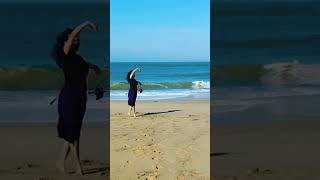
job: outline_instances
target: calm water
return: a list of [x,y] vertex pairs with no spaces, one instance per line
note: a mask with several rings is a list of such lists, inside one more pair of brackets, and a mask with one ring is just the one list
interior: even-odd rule
[[213,27],[211,31],[213,46],[211,53],[214,75],[212,96],[214,107],[212,119],[217,120],[265,120],[318,119],[320,115],[316,109],[320,104],[317,98],[320,94],[320,45],[320,24],[316,23],[320,16],[320,2],[306,2],[302,1],[288,2],[272,1],[266,2],[237,2],[217,0],[213,4]]

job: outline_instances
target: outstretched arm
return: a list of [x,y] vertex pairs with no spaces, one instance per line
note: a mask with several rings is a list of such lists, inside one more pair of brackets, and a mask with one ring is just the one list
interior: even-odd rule
[[72,43],[76,36],[78,36],[80,34],[82,30],[86,28],[90,28],[96,31],[97,31],[97,27],[94,23],[87,21],[83,23],[78,26],[73,30],[69,36],[68,40],[65,43],[63,49],[65,54],[68,54],[70,51],[72,44]]
[[134,74],[135,74],[136,71],[141,71],[141,68],[137,68],[133,70],[130,75],[130,79],[132,79]]

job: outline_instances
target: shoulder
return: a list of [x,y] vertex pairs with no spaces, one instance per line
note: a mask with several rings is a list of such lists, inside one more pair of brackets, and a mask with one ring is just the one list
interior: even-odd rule
[[136,83],[137,82],[136,79],[132,78],[131,80],[129,77],[129,82],[132,83]]
[[79,54],[78,53],[74,55],[74,58],[80,60],[85,61],[83,57]]
[[76,61],[82,63],[80,64],[84,64],[89,65],[87,61],[79,54],[75,54],[74,57],[74,58]]

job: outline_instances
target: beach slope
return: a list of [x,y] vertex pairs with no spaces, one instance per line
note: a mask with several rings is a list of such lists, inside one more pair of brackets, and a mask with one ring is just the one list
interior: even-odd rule
[[111,114],[110,131],[111,141],[110,158],[111,168],[110,173],[111,179],[161,179],[165,180],[170,179],[210,179],[210,161],[209,163],[210,145],[209,101],[202,100],[178,101],[173,100],[169,101],[143,101],[137,103],[137,118],[127,116],[128,105],[126,101],[111,101]]
[[108,161],[109,146],[108,127],[84,127],[82,132],[80,152],[83,168],[85,175],[81,176],[74,174],[75,164],[71,163],[72,153],[67,165],[68,174],[64,174],[57,170],[55,165],[60,149],[62,142],[57,136],[56,128],[41,125],[33,126],[30,125],[25,127],[5,126],[0,127],[0,138],[1,142],[0,155],[0,179],[7,180],[88,180],[104,180],[108,178],[109,174],[109,159]]

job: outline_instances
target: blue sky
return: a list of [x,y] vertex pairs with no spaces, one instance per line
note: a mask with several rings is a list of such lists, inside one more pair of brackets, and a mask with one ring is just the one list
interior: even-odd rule
[[210,0],[119,0],[111,0],[110,44],[111,44],[111,62],[126,61],[209,61],[210,43]]
[[2,2],[9,3],[7,2],[12,3],[35,3],[33,2],[40,3],[38,2],[43,3],[47,3],[45,2],[53,3],[51,2],[60,3],[62,2],[67,3],[80,3],[87,2],[85,3],[90,2],[108,2],[108,0],[0,0],[0,4]]
[[61,2],[66,3],[82,3],[95,2],[104,3],[102,2],[107,2],[107,0],[0,0],[0,3],[63,3]]

